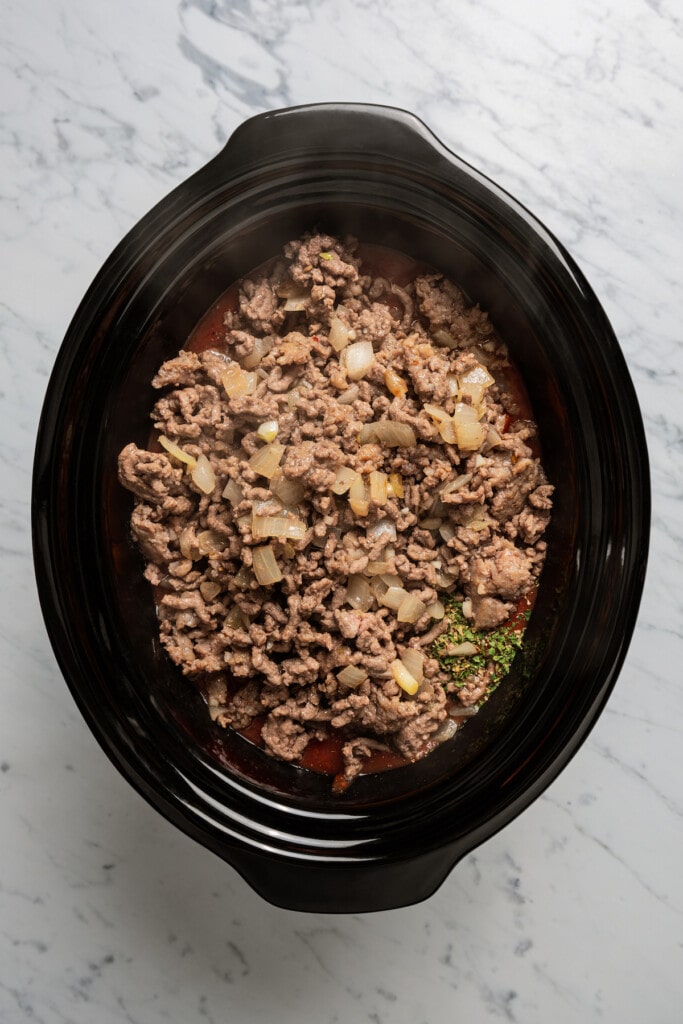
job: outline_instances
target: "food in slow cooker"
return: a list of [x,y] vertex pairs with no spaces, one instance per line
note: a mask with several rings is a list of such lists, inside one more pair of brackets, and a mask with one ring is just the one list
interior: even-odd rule
[[333,744],[338,752],[342,786],[362,771],[418,760],[454,734],[507,671],[522,634],[544,559],[552,493],[540,461],[535,431],[519,377],[485,313],[468,303],[457,285],[396,252],[322,234],[309,234],[287,244],[281,257],[232,287],[192,335],[183,351],[162,365],[151,384],[163,392],[151,413],[156,435],[144,450],[131,443],[119,455],[119,479],[135,496],[130,530],[146,562],[145,575],[155,590],[161,642],[174,663],[201,688],[214,722],[244,732],[277,758],[316,768],[314,752]]

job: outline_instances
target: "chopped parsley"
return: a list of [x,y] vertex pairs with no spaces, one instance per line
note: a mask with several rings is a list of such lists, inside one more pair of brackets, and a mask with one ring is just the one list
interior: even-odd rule
[[[446,690],[458,692],[466,683],[487,677],[486,693],[476,704],[483,703],[509,671],[517,651],[522,648],[525,626],[514,628],[505,624],[491,630],[476,630],[463,615],[461,601],[451,600],[446,607],[447,628],[433,643],[432,654],[439,662],[442,668],[451,678],[452,682],[446,684]],[[459,655],[446,652],[464,644],[471,644],[477,648],[477,653]],[[526,621],[530,614],[527,610],[523,615]]]

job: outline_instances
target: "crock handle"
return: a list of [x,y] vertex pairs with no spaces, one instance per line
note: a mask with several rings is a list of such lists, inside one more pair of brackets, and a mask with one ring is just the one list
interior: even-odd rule
[[318,155],[321,159],[339,156],[347,158],[375,156],[404,160],[433,174],[442,166],[452,173],[454,164],[472,175],[473,169],[444,146],[419,118],[403,109],[372,104],[324,103],[282,109],[256,115],[238,127],[212,163],[219,165],[236,177],[243,173],[266,170],[268,166],[300,159],[313,162]]
[[470,843],[465,850],[451,845],[402,860],[380,860],[350,864],[310,860],[289,860],[251,849],[246,855],[235,852],[225,857],[256,892],[273,905],[296,912],[357,914],[390,910],[411,905],[428,899],[444,882],[457,863],[472,848]]

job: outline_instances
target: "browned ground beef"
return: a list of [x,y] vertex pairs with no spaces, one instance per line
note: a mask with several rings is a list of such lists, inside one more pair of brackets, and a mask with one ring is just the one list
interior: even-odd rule
[[[130,529],[147,563],[145,576],[156,588],[161,639],[170,657],[187,676],[202,678],[212,716],[221,725],[242,729],[259,716],[265,716],[261,734],[267,751],[290,762],[299,759],[310,740],[342,729],[347,779],[361,770],[362,758],[382,745],[414,761],[429,752],[442,735],[447,714],[447,679],[428,650],[442,628],[440,600],[456,593],[475,627],[491,628],[507,620],[520,597],[533,588],[543,564],[552,489],[528,442],[536,432],[503,389],[510,363],[484,312],[467,304],[458,287],[437,274],[422,274],[403,288],[363,273],[355,240],[309,234],[285,247],[285,260],[240,285],[238,311],[226,315],[224,351],[183,351],[160,368],[152,384],[163,391],[151,415],[156,429],[193,459],[208,458],[208,478],[170,454],[127,446],[119,455],[119,479],[136,497]],[[262,476],[248,461],[267,444],[256,432],[267,421],[276,421],[281,458],[274,478]],[[409,647],[423,654],[423,681],[413,696],[397,683],[396,664]],[[299,526],[301,539],[254,538],[255,517],[284,519]],[[331,490],[342,466],[357,473],[367,485],[358,505]],[[387,421],[412,428],[414,444],[391,445],[362,426]],[[261,586],[254,573],[255,550],[271,546],[282,580]],[[401,621],[401,610],[383,605],[389,585],[419,598],[416,621]],[[359,380],[350,380],[346,362],[354,344],[372,342],[372,361]],[[246,394],[227,393],[225,372],[247,366]],[[474,442],[449,432],[469,411],[476,408]],[[482,696],[481,680],[448,698],[470,706]],[[365,678],[351,686],[338,679],[346,666],[359,667]],[[288,482],[300,484],[287,508],[275,493]],[[474,371],[486,381],[479,396],[462,383]],[[332,325],[348,345],[337,352],[328,339]],[[438,408],[450,419],[439,434]],[[241,490],[222,496],[230,480]],[[371,478],[380,491],[367,493]]]

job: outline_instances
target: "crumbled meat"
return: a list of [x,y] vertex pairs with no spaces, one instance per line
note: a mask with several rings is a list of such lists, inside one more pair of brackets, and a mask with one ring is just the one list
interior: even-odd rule
[[303,753],[312,736],[302,723],[288,717],[281,717],[275,718],[272,712],[262,727],[262,738],[268,751],[275,756],[286,761],[297,761]]
[[[543,565],[553,492],[536,453],[534,424],[522,418],[507,388],[511,371],[505,347],[496,339],[486,313],[468,303],[458,287],[438,274],[421,274],[406,282],[364,272],[356,240],[314,233],[287,244],[283,260],[241,281],[232,293],[223,336],[213,334],[213,348],[185,349],[160,367],[151,384],[161,391],[152,413],[154,426],[195,460],[205,455],[216,481],[207,495],[190,468],[152,443],[149,451],[129,443],[119,455],[119,480],[135,497],[130,530],[146,562],[145,575],[155,590],[160,638],[171,660],[203,690],[212,719],[225,728],[257,727],[266,752],[288,762],[298,762],[311,740],[340,735],[347,782],[363,771],[364,760],[380,748],[414,762],[437,745],[450,708],[476,705],[487,691],[488,668],[455,688],[429,650],[447,623],[433,618],[429,607],[451,595],[470,601],[469,617],[476,629],[488,630],[508,621],[520,599],[532,592]],[[449,415],[479,400],[478,421],[493,431],[476,451],[441,438],[432,410]],[[375,358],[362,380],[350,381],[343,354],[329,340],[333,324],[348,332],[348,341],[371,341]],[[424,653],[423,683],[410,699],[394,680],[391,665],[409,646]],[[417,443],[411,447],[359,442],[363,425],[379,420],[411,426]],[[382,601],[390,582],[423,602],[414,622],[404,621]],[[282,451],[276,468],[249,463],[263,447],[262,428],[274,420]],[[497,379],[479,398],[459,395],[459,378],[484,364]],[[274,585],[259,585],[256,547],[269,545],[283,579]],[[223,385],[225,370],[236,363],[256,374],[243,392],[228,396]],[[362,482],[361,496],[338,485],[340,471],[353,471]],[[349,666],[362,669],[365,678],[343,682],[338,676]],[[285,522],[285,534],[260,534],[263,525]],[[401,490],[381,490],[398,476]]]
[[350,281],[358,281],[358,261],[354,254],[357,244],[354,239],[348,239],[343,243],[329,235],[311,235],[287,244],[284,251],[286,256],[291,260],[290,273],[293,281],[301,285],[324,284],[332,288],[338,288]]
[[[528,510],[524,510],[511,520],[512,531],[508,530],[508,534],[513,537],[518,536],[528,545],[535,545],[543,535],[548,525],[550,517],[548,512],[540,514]],[[533,492],[528,499],[530,504],[536,492]]]
[[[264,708],[261,702],[261,687],[255,680],[238,690],[227,702],[227,686],[225,695],[221,694],[220,704],[222,705],[216,719],[220,725],[225,726],[229,725],[238,730],[247,727],[253,719],[264,712]],[[211,704],[210,696],[207,703]]]
[[131,515],[131,531],[142,553],[147,560],[158,565],[164,565],[170,563],[176,556],[175,537],[172,529],[162,521],[158,521],[158,514],[152,506],[140,502],[135,506]]
[[530,559],[526,553],[508,540],[498,537],[492,544],[478,550],[471,560],[469,568],[469,579],[465,590],[474,601],[480,596],[498,596],[509,600],[518,598],[530,588],[533,582]]
[[248,279],[243,282],[239,300],[240,313],[253,327],[262,332],[267,333],[280,327],[285,318],[281,301],[274,286],[269,280],[264,278],[255,282]]
[[318,442],[302,441],[295,447],[291,447],[286,454],[283,470],[285,476],[291,480],[302,479],[308,487],[316,491],[328,491],[335,481],[336,477],[336,468],[344,462],[344,456],[338,445],[330,441],[323,440]]
[[395,744],[398,750],[410,760],[416,759],[428,746],[429,740],[447,717],[446,702],[446,694],[440,686],[424,687],[416,702],[418,706],[418,714],[401,728],[395,738]]
[[156,388],[163,388],[171,385],[175,387],[194,384],[197,374],[201,368],[201,362],[199,357],[195,352],[187,351],[181,351],[177,357],[164,363],[158,372],[152,380],[152,386]]
[[183,489],[183,472],[180,467],[172,465],[170,459],[163,453],[141,450],[134,444],[129,444],[120,452],[118,469],[120,482],[138,498],[156,505],[164,506],[170,496],[177,494]]
[[470,707],[474,705],[485,695],[489,682],[490,673],[485,672],[465,681],[463,685],[458,689],[458,698],[461,704],[466,707]]
[[492,629],[500,625],[508,619],[515,606],[493,597],[478,597],[472,600],[473,620],[476,629]]
[[385,752],[390,749],[386,744],[369,737],[357,737],[344,744],[342,750],[345,765],[344,776],[348,783],[363,771],[364,759],[379,751]]

